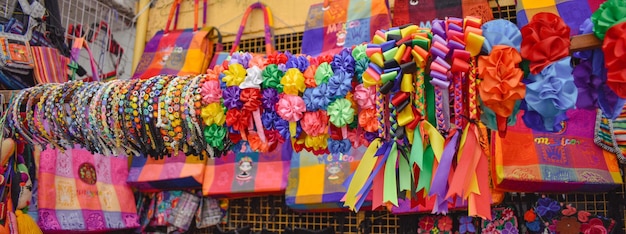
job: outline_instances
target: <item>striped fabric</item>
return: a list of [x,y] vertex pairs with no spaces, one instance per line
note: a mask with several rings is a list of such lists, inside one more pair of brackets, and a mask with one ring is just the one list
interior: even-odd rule
[[158,160],[151,157],[137,157],[133,158],[127,180],[127,183],[141,191],[152,192],[162,190],[173,190],[201,188],[204,175],[204,168],[207,160],[205,156],[202,160],[197,156],[190,155],[186,156],[181,152],[177,155]]
[[34,59],[34,74],[38,84],[51,83],[62,83],[68,81],[68,66],[70,62],[69,58],[61,55],[57,49],[49,47],[32,46],[31,49]]
[[622,108],[621,114],[613,120],[607,118],[603,116],[601,111],[599,109],[597,115],[594,142],[605,150],[609,152],[614,153],[622,164],[626,164],[626,105],[625,108]]

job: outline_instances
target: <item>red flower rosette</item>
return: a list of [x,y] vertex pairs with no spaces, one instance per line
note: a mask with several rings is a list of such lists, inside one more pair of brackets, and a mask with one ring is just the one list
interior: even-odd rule
[[607,69],[607,85],[621,98],[626,98],[626,38],[624,35],[626,32],[626,21],[615,25],[608,30],[605,37],[602,48],[604,53],[605,61],[605,65]]
[[261,104],[261,93],[260,89],[252,88],[248,88],[246,89],[242,89],[240,93],[240,99],[243,104],[242,108],[247,111],[252,112],[258,110]]
[[246,130],[249,125],[251,116],[251,114],[249,111],[236,109],[229,109],[226,113],[226,123],[227,125],[232,127],[234,130],[242,132],[242,131]]
[[559,60],[569,55],[570,39],[569,40],[570,29],[564,21],[558,16],[552,13],[543,12],[535,15],[529,23],[521,29],[523,39],[521,45],[521,53],[522,57],[530,61],[530,70],[532,74],[537,74],[542,71],[545,67],[551,63]]

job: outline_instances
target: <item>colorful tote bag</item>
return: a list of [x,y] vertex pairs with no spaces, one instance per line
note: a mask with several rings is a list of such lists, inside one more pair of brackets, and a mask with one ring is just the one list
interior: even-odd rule
[[302,42],[302,54],[314,56],[325,54],[333,54],[337,53],[344,48],[349,48],[355,45],[370,41],[377,29],[388,29],[391,25],[389,10],[385,0],[326,0],[324,3],[314,4],[310,8],[306,22]]
[[293,151],[291,145],[287,143],[270,152],[262,153],[254,152],[250,152],[248,147],[243,144],[239,144],[225,156],[218,158],[208,160],[206,166],[203,185],[203,195],[214,196],[243,197],[253,195],[258,196],[270,194],[279,194],[283,192],[287,186],[287,179],[289,172],[289,166]]
[[392,20],[393,26],[399,26],[411,23],[419,26],[423,28],[431,28],[430,22],[434,19],[443,19],[446,17],[460,17],[472,16],[480,18],[485,22],[493,19],[493,14],[491,9],[487,0],[404,0],[395,0],[393,18]]
[[286,204],[291,208],[296,210],[319,211],[330,211],[343,209],[343,204],[342,200],[346,192],[346,182],[349,176],[353,174],[366,151],[367,147],[359,147],[357,148],[352,148],[348,154],[334,155],[330,154],[320,155],[316,155],[309,151],[303,150],[299,153],[294,152],[291,162],[291,167],[289,175],[289,183],[285,193],[286,199]]
[[[600,5],[605,0],[543,0],[539,1],[535,0],[516,0],[517,24],[520,28],[527,25],[534,15],[541,12],[549,12],[560,16],[571,29],[578,29],[583,22],[590,17],[593,12],[598,9]],[[570,34],[574,35],[578,33],[578,30],[570,30]]]
[[32,46],[31,49],[33,57],[34,63],[34,75],[38,84],[51,83],[62,83],[68,81],[68,67],[70,62],[69,58],[62,55],[56,48],[39,46]]
[[[494,167],[492,174],[496,189],[508,191],[527,192],[549,192],[590,191],[597,192],[610,190],[623,183],[616,157],[612,154],[595,145],[593,140],[596,111],[579,109],[566,112],[568,120],[561,123],[564,129],[557,133],[538,132],[530,129],[521,121],[509,127],[504,138],[497,133],[492,133],[492,151]],[[523,114],[518,113],[518,121]]]
[[[177,30],[176,26],[179,9],[182,0],[175,0],[170,11],[167,21],[165,30],[161,30],[154,35],[146,45],[142,56],[132,77],[134,79],[147,79],[157,75],[195,75],[205,73],[211,59],[213,49],[213,45],[210,39],[210,28],[198,29],[198,0],[194,5],[195,10],[194,19],[194,27],[191,29]],[[174,18],[174,30],[169,29]]]
[[221,35],[218,30],[218,43],[216,46],[216,52],[211,63],[210,68],[213,69],[217,65],[221,65],[224,61],[228,60],[228,58],[232,53],[236,52],[240,49],[239,46],[244,33],[245,26],[252,11],[252,10],[257,9],[261,10],[263,13],[264,31],[266,56],[272,54],[275,50],[273,34],[273,17],[270,8],[261,2],[257,2],[252,4],[248,7],[244,13],[239,29],[237,33],[230,52],[223,51],[223,46],[221,43]]
[[137,157],[133,158],[127,180],[128,184],[142,191],[176,190],[185,189],[201,188],[204,177],[204,168],[207,161],[206,157],[201,158],[194,155],[185,156],[181,151],[177,156],[167,157],[163,159],[156,159],[153,157]]
[[95,154],[77,147],[63,151],[52,149],[47,149],[41,152],[38,182],[38,212],[39,216],[38,224],[44,232],[62,231],[66,233],[70,231],[106,231],[135,228],[139,226],[138,220],[133,193],[130,187],[125,182],[128,171],[128,161],[124,156],[112,157]]

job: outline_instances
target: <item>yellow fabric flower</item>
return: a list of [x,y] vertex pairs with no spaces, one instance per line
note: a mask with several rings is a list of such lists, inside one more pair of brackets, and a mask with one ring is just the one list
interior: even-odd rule
[[302,73],[298,68],[291,68],[286,71],[280,82],[283,86],[283,92],[287,94],[295,95],[299,95],[299,93],[304,92],[304,91],[306,87],[305,83],[305,79]]
[[313,149],[314,150],[321,150],[327,148],[328,140],[328,134],[324,134],[317,136],[313,136],[307,135],[305,138],[305,146]]
[[203,119],[206,126],[209,126],[214,123],[219,126],[220,126],[224,125],[225,121],[225,117],[224,110],[221,104],[219,103],[212,103],[202,108],[201,112],[201,116]]
[[222,79],[223,82],[225,82],[227,86],[239,86],[244,80],[246,76],[246,69],[240,64],[230,64],[228,69],[223,72],[225,76]]

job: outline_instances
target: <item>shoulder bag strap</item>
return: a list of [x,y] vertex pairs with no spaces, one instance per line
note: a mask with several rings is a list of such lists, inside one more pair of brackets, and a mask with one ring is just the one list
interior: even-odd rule
[[272,32],[273,22],[273,18],[270,9],[261,2],[256,2],[249,6],[243,16],[236,38],[234,42],[231,50],[231,54],[235,52],[239,49],[239,44],[243,35],[244,29],[251,11],[255,9],[259,9],[263,10],[264,15],[265,37],[266,54],[268,55],[273,53],[274,49],[273,37]]

